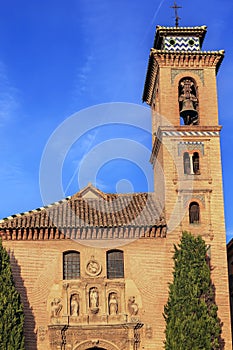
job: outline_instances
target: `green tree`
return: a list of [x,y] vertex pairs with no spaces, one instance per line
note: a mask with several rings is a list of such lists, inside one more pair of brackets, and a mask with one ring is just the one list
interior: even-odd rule
[[25,349],[24,345],[23,326],[24,321],[23,308],[20,300],[20,296],[15,287],[14,283],[11,269],[9,256],[6,251],[3,247],[0,240],[0,350],[23,350]]
[[220,349],[220,342],[221,326],[217,314],[217,307],[214,300],[214,290],[212,282],[211,284],[210,268],[207,262],[207,247],[204,241],[200,236],[194,238],[190,233],[184,232],[179,245],[175,246],[174,261],[173,282],[169,286],[169,294],[168,301],[164,308],[164,315],[166,323],[166,328],[165,332],[166,336],[165,345],[165,350],[211,350]]

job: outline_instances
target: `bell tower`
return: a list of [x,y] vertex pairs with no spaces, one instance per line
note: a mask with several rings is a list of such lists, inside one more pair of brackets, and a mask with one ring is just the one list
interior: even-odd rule
[[150,52],[148,67],[143,96],[143,100],[151,107],[153,144],[151,158],[151,162],[154,169],[154,183],[155,193],[165,209],[165,213],[168,224],[168,233],[167,238],[170,242],[177,243],[182,231],[188,231],[196,235],[201,235],[209,247],[209,253],[212,269],[212,277],[216,290],[216,300],[219,310],[219,316],[223,324],[223,336],[225,343],[225,349],[231,349],[230,313],[229,304],[225,229],[220,148],[220,135],[221,127],[218,121],[218,108],[217,99],[216,76],[224,56],[224,51],[202,51],[202,44],[207,30],[207,26],[189,27],[177,27],[167,27],[157,26],[153,48]]

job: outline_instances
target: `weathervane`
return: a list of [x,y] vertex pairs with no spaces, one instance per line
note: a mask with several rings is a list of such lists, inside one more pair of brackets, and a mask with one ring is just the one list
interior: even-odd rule
[[174,9],[175,13],[175,26],[178,27],[179,25],[179,20],[181,19],[178,15],[178,9],[183,7],[177,5],[176,1],[174,1],[174,5],[170,7]]

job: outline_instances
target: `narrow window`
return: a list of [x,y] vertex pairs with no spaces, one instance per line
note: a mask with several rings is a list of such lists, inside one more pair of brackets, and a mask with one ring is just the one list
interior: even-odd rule
[[189,220],[190,224],[198,224],[200,221],[200,208],[198,203],[196,202],[192,202],[191,204],[190,202],[189,209]]
[[185,152],[183,156],[184,170],[184,174],[189,174],[191,173],[190,164],[190,158],[189,153]]
[[64,280],[71,279],[75,279],[80,278],[80,253],[75,251],[69,251],[63,253],[63,278]]
[[124,276],[124,256],[122,251],[118,250],[107,251],[107,278],[111,279],[116,278],[123,278]]
[[198,175],[199,174],[200,174],[199,159],[199,154],[198,152],[194,152],[193,157],[193,170],[194,174]]

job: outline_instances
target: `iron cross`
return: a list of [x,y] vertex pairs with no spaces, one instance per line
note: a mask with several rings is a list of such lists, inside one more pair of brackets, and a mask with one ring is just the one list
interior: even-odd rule
[[175,13],[175,26],[178,27],[179,25],[179,20],[181,19],[178,15],[178,9],[183,7],[177,5],[176,1],[174,1],[174,5],[170,7],[174,9]]

